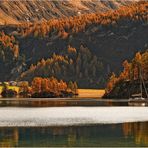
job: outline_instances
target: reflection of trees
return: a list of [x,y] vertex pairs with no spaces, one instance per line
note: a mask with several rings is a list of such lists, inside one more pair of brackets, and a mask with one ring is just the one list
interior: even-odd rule
[[4,128],[5,129],[0,129],[0,147],[14,147],[18,145],[19,136],[18,129],[16,128],[11,129],[7,130]]
[[[63,145],[69,146],[70,147],[77,146],[78,143],[82,143],[82,145],[84,144],[85,140],[90,134],[90,128],[88,131],[88,127],[53,127],[50,132],[51,132],[51,133],[54,137],[58,136],[56,137],[60,136],[63,142],[64,139],[64,141]],[[48,130],[44,131],[47,132],[47,131]],[[59,138],[58,140],[60,140]],[[54,138],[53,139],[54,141]]]
[[148,122],[144,122],[142,123],[124,123],[122,127],[123,131],[125,137],[131,136],[135,136],[134,137],[136,144],[148,145]]
[[59,135],[66,138],[67,140],[66,139],[68,146],[70,146],[70,147],[75,145],[77,138],[77,131],[72,129],[74,128],[73,127],[63,128],[58,127],[54,127],[52,130],[52,134],[55,136],[59,136]]
[[77,140],[77,133],[75,129],[74,131],[71,127],[69,131],[69,132],[67,136],[69,137],[67,138],[68,144],[69,148],[70,147],[74,146]]
[[[137,145],[142,146],[147,146],[148,144],[148,123],[144,122],[146,123],[125,123],[121,124],[101,125],[94,126],[66,127],[48,127],[20,128],[0,128],[0,147],[5,147],[26,146],[36,146],[40,147],[47,146],[67,146],[71,147],[76,146],[91,146],[104,145],[108,146],[111,144],[121,144],[125,145],[123,143],[125,139],[123,139],[123,135],[127,138],[125,142],[131,142]],[[122,126],[122,131],[121,129]]]

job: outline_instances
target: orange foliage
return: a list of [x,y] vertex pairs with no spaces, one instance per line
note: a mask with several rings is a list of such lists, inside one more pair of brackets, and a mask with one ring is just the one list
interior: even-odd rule
[[105,13],[98,13],[84,14],[80,16],[69,17],[65,18],[57,19],[52,19],[48,21],[44,21],[37,23],[33,24],[29,23],[20,25],[23,30],[24,34],[27,35],[34,34],[44,36],[51,32],[56,31],[59,33],[62,38],[67,38],[68,34],[71,33],[76,33],[81,31],[85,31],[86,27],[93,24],[98,24],[103,26],[112,25],[116,25],[122,21],[123,20],[136,21],[134,22],[141,21],[145,21],[145,23],[148,19],[147,11],[148,3],[148,2],[146,2],[142,1],[131,5],[129,7],[125,6],[127,7],[124,6],[117,10],[113,11],[108,11]]
[[58,93],[62,91],[66,91],[67,90],[67,86],[66,82],[65,82],[62,80],[59,81],[55,78],[54,77],[48,78],[35,77],[32,82],[32,86],[31,84],[32,89],[32,93],[48,92],[51,92]]
[[10,49],[14,55],[15,58],[17,58],[19,54],[19,48],[18,44],[17,44],[15,39],[14,36],[12,36],[6,35],[3,31],[1,32],[0,33],[0,42],[3,46],[5,48],[10,48]]
[[123,66],[124,68],[122,72],[120,73],[119,77],[116,77],[114,73],[112,75],[109,80],[107,84],[107,92],[110,92],[118,82],[127,80],[132,81],[132,80],[136,80],[140,79],[140,74],[141,74],[144,80],[148,80],[148,51],[147,51],[142,54],[139,52],[136,53],[135,58],[131,61],[133,62],[129,63],[128,62],[127,60],[123,62]]
[[68,53],[76,53],[76,51],[77,53],[76,48],[74,48],[69,45],[68,48]]
[[124,71],[123,69],[123,73],[122,71],[119,77],[120,80],[126,80],[124,79],[129,80],[130,78],[130,76],[131,64],[127,62],[129,61],[125,60],[123,63]]
[[115,85],[118,81],[118,79],[114,73],[112,73],[111,77],[110,77],[108,82],[107,85],[107,93],[108,93],[113,89]]

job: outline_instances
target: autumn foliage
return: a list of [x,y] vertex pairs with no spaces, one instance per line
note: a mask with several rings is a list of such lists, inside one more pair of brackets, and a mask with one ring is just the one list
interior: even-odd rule
[[140,79],[141,75],[144,80],[144,81],[148,81],[148,51],[147,51],[142,54],[139,52],[137,52],[134,58],[130,63],[126,60],[123,62],[123,71],[119,74],[121,75],[117,76],[113,73],[112,74],[108,81],[107,86],[107,90],[106,88],[107,93],[111,92],[112,90],[116,85],[118,83],[122,81],[136,81]]
[[[20,80],[24,80],[31,81],[35,77],[45,77],[45,78],[54,76],[55,77],[59,79],[61,79],[67,82],[71,80],[73,81],[77,81],[80,87],[80,83],[84,83],[82,84],[89,83],[93,83],[94,86],[98,83],[104,80],[99,80],[97,76],[102,75],[103,71],[103,66],[102,62],[100,62],[96,56],[92,54],[88,48],[81,45],[79,49],[77,49],[69,45],[65,54],[63,55],[61,55],[53,54],[52,57],[45,60],[46,59],[43,59],[36,64],[30,66],[30,68],[26,71],[21,74],[20,79]],[[87,83],[86,81],[87,79]]]
[[148,4],[148,2],[141,1],[141,2],[136,3],[129,6],[124,6],[117,10],[113,11],[108,11],[105,13],[98,13],[84,14],[79,16],[69,17],[58,19],[52,19],[48,21],[44,21],[32,24],[33,23],[26,23],[22,24],[19,26],[22,30],[22,35],[26,36],[31,34],[35,36],[43,36],[41,37],[49,36],[49,37],[53,35],[53,34],[57,34],[60,37],[64,39],[68,37],[70,33],[76,33],[85,31],[90,25],[99,25],[103,27],[112,26],[116,26],[121,25],[124,19],[124,23],[129,23],[127,22],[134,23],[143,22],[148,20],[147,10]]
[[18,41],[13,35],[9,35],[5,33],[3,32],[5,31],[1,31],[0,34],[0,75],[1,81],[7,81],[8,79],[10,80],[11,75],[15,73],[16,74],[15,78],[13,77],[14,80],[17,77],[18,73],[22,72],[24,63],[25,63],[25,59],[23,57],[20,53],[20,50]]
[[35,77],[32,82],[31,85],[31,89],[32,89],[31,91],[32,95],[36,94],[40,94],[39,95],[44,93],[47,94],[51,94],[51,93],[55,95],[56,98],[58,96],[63,97],[60,95],[65,95],[62,93],[69,94],[67,93],[77,94],[78,92],[78,87],[76,82],[74,82],[74,83],[70,81],[68,84],[62,80],[59,80],[59,82],[56,78],[52,77],[48,78]]
[[[3,58],[7,58],[5,56],[9,56],[7,54],[9,54],[10,56],[11,52],[12,54],[16,59],[18,57],[19,53],[19,46],[14,36],[10,35],[6,35],[3,31],[1,32],[0,33],[0,47],[1,45],[0,49],[1,53],[0,53]],[[7,53],[5,55],[4,54],[4,53]],[[5,52],[10,52],[8,53]],[[7,50],[9,51],[6,51]]]

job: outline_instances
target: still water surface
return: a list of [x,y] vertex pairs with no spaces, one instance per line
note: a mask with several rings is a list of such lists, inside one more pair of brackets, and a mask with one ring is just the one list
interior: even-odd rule
[[40,147],[47,146],[71,146],[69,147],[78,146],[84,146],[82,147],[88,146],[92,147],[93,146],[148,146],[148,122],[140,122],[138,123],[133,123],[111,124],[101,124],[90,126],[77,126],[45,127],[18,127],[0,128],[0,145],[1,147],[12,146],[10,147],[19,146],[23,146],[27,147],[27,146],[31,147],[36,146]]

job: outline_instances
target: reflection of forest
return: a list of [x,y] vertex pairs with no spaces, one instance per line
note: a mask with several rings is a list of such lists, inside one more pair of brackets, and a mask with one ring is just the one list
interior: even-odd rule
[[19,135],[18,129],[17,128],[13,128],[5,130],[7,129],[5,128],[1,129],[0,130],[0,147],[13,147],[18,145]]
[[126,123],[122,124],[123,132],[125,136],[126,137],[130,136],[134,136],[135,142],[137,145],[148,145],[148,122],[143,122],[139,123]]
[[32,146],[36,146],[40,147],[45,146],[71,146],[69,147],[78,146],[97,146],[101,145],[101,146],[105,145],[107,146],[119,144],[123,144],[120,146],[126,146],[130,143],[132,143],[134,147],[135,146],[148,146],[148,122],[144,122],[142,123],[126,123],[120,124],[100,125],[96,126],[64,127],[49,127],[19,128],[0,128],[0,147],[6,147],[25,146],[23,147]]

